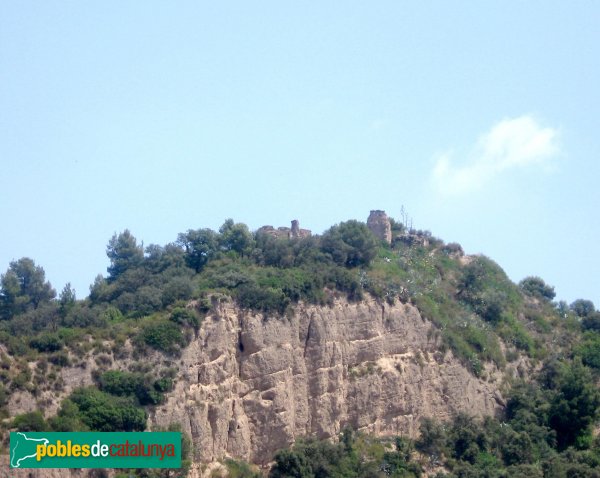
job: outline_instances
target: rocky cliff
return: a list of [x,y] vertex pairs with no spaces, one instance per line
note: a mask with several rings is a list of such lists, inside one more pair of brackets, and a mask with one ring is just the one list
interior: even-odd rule
[[[356,304],[339,299],[331,307],[300,305],[286,318],[277,318],[244,312],[229,302],[216,306],[214,312],[206,317],[197,336],[184,351],[177,363],[179,369],[176,385],[165,403],[151,413],[149,426],[150,430],[177,422],[192,438],[195,462],[213,462],[229,456],[260,464],[270,462],[275,451],[290,444],[298,437],[309,435],[325,438],[335,436],[346,426],[380,435],[416,435],[421,417],[429,416],[445,419],[462,410],[477,416],[494,414],[503,400],[498,390],[501,373],[488,368],[487,381],[472,376],[450,352],[440,350],[437,329],[420,315],[416,308],[407,304],[383,305],[371,299]],[[74,387],[92,383],[91,360],[88,368],[63,368],[65,394]],[[15,471],[15,476],[54,477],[63,476],[61,470]],[[13,406],[22,409],[35,409],[23,395]],[[162,360],[160,354],[154,352],[147,360],[157,364]],[[201,476],[200,467],[194,466],[190,476]],[[79,477],[87,474],[73,470],[68,476]],[[118,368],[126,368],[126,362],[112,364]]]
[[165,404],[156,409],[150,419],[153,427],[179,422],[192,438],[197,459],[210,462],[229,455],[262,464],[272,460],[273,453],[301,436],[315,435],[321,438],[336,436],[346,425],[376,434],[415,434],[422,416],[445,418],[460,410],[479,415],[494,414],[501,399],[493,372],[488,381],[476,379],[449,353],[439,351],[435,328],[421,317],[417,309],[409,305],[400,304],[389,306],[370,301],[354,304],[339,300],[332,307],[298,306],[293,317],[271,318],[242,312],[231,304],[220,305],[214,314],[206,318],[198,336],[182,354],[176,387]]

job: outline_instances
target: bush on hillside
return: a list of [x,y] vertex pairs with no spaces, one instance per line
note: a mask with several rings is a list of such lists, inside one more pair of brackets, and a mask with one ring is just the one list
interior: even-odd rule
[[549,301],[553,300],[556,294],[553,287],[545,283],[544,280],[539,277],[535,276],[529,276],[519,282],[519,286],[523,292],[527,295],[540,299]]
[[138,336],[138,343],[141,342],[155,349],[168,354],[177,354],[181,349],[187,345],[187,341],[180,327],[176,324],[170,321],[164,320],[160,320],[145,324]]
[[147,417],[145,411],[137,406],[131,398],[117,397],[101,391],[93,387],[75,389],[69,398],[78,408],[80,420],[92,431],[100,431],[104,432],[117,431],[144,431]]

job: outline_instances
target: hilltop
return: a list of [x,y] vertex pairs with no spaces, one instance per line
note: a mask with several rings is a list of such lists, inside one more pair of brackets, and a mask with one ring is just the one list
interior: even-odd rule
[[[362,476],[352,454],[372,439],[382,453],[363,452],[364,463],[385,459],[397,477],[437,472],[455,476],[561,476],[573,469],[590,477],[600,461],[593,432],[600,402],[596,384],[600,360],[600,315],[590,301],[580,299],[570,305],[553,302],[555,289],[534,275],[514,285],[496,262],[482,255],[466,256],[458,243],[447,244],[427,231],[414,230],[407,218],[397,221],[376,209],[365,222],[349,219],[316,236],[293,220],[290,228],[263,226],[254,232],[229,218],[217,232],[203,227],[180,233],[174,243],[143,247],[129,230],[114,235],[107,244],[108,275],[95,278],[88,298],[78,301],[69,284],[57,295],[41,267],[28,257],[12,262],[0,282],[0,402],[4,430],[117,430],[180,429],[189,440],[191,473],[200,474],[205,463],[232,458],[266,466],[275,458],[272,475],[312,476],[317,472],[308,465],[299,471],[284,456],[305,460],[307,453],[328,455],[329,466],[346,466],[345,476]],[[233,474],[253,474],[252,467],[230,460],[224,466]],[[304,437],[335,440],[346,437],[338,446],[300,440]],[[474,475],[486,469],[498,470],[496,475]],[[276,452],[297,442],[295,449]]]

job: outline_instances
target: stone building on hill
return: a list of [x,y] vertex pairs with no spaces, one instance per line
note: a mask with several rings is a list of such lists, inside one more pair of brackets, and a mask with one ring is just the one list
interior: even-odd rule
[[299,221],[295,219],[291,221],[291,228],[285,227],[279,227],[276,229],[272,226],[269,225],[263,226],[257,230],[257,233],[262,234],[267,234],[277,238],[295,239],[309,237],[311,236],[311,231],[306,229],[301,229],[299,226]]
[[367,225],[373,234],[381,240],[386,242],[387,244],[391,244],[392,238],[391,224],[389,219],[385,212],[381,210],[371,210],[367,221]]

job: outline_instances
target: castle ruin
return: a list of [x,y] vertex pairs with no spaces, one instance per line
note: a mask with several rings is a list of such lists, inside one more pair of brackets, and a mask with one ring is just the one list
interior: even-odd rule
[[273,226],[267,225],[263,226],[257,230],[257,233],[261,234],[267,234],[272,236],[276,238],[295,239],[303,238],[311,236],[311,231],[306,229],[301,229],[299,226],[299,221],[295,219],[291,221],[291,228],[285,227],[278,227],[276,230]]
[[389,219],[385,212],[381,210],[371,210],[369,216],[367,220],[367,226],[375,236],[381,240],[386,242],[387,244],[391,244],[392,238],[391,224]]

